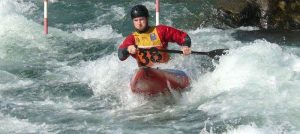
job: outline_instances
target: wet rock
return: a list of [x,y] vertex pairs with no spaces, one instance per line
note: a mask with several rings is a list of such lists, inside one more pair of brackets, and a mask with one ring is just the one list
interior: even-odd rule
[[263,29],[272,29],[291,30],[300,29],[300,0],[217,0],[217,7],[219,10],[219,18],[228,25],[232,27],[249,26],[257,26]]

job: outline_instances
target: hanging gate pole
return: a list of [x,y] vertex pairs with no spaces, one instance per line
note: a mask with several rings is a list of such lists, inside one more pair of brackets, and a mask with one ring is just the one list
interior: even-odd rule
[[158,4],[160,4],[159,1],[160,0],[156,0],[156,25],[159,25],[159,11],[160,5]]
[[47,36],[48,32],[48,0],[44,0],[44,34],[46,34]]

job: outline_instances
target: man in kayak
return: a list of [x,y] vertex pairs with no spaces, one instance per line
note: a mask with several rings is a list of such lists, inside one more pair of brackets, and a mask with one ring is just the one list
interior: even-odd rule
[[172,27],[163,25],[153,26],[148,26],[149,13],[146,7],[142,5],[137,5],[132,8],[131,12],[131,16],[135,30],[131,35],[127,36],[123,43],[119,47],[118,52],[118,56],[121,61],[126,60],[130,55],[136,59],[139,67],[151,67],[157,63],[164,63],[168,62],[169,58],[169,53],[158,51],[161,50],[166,50],[168,46],[168,42],[175,42],[181,46],[181,49],[184,55],[189,55],[191,52],[191,40],[187,33],[179,30]]

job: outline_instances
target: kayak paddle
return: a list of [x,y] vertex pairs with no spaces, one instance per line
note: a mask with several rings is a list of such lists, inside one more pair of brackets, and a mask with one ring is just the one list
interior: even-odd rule
[[[228,49],[215,49],[217,50],[213,50],[208,52],[204,52],[192,51],[191,54],[202,55],[206,55],[214,59],[218,59],[219,57],[220,56],[225,55],[227,50],[230,50]],[[180,50],[159,50],[157,51],[163,52],[174,53],[178,53],[182,54],[183,52]]]

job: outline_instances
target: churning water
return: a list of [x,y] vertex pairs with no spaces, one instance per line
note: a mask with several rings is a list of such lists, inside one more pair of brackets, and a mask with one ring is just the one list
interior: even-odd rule
[[[191,77],[192,82],[191,89],[180,97],[175,94],[173,98],[157,98],[149,100],[130,93],[129,81],[138,67],[132,57],[123,62],[119,61],[117,54],[117,48],[126,36],[131,33],[133,29],[129,14],[131,7],[137,4],[143,4],[147,6],[151,14],[150,21],[154,24],[155,5],[154,0],[132,0],[128,1],[110,0],[49,0],[49,35],[45,36],[43,32],[43,1],[29,0],[0,0],[0,133],[138,133],[193,133],[197,134],[216,133],[241,134],[249,133],[262,134],[300,133],[300,45],[299,32],[272,32],[260,31],[254,27],[245,27],[223,30],[212,27],[224,25],[215,18],[216,10],[213,6],[213,2],[203,0],[183,2],[171,0],[161,1],[161,23],[179,28],[188,32],[192,39],[193,51],[208,51],[220,48],[229,48],[228,54],[220,58],[219,62],[213,61],[208,57],[196,55],[184,56],[174,54],[170,63],[161,67],[183,70]],[[180,49],[174,44],[169,44],[172,49]]]

